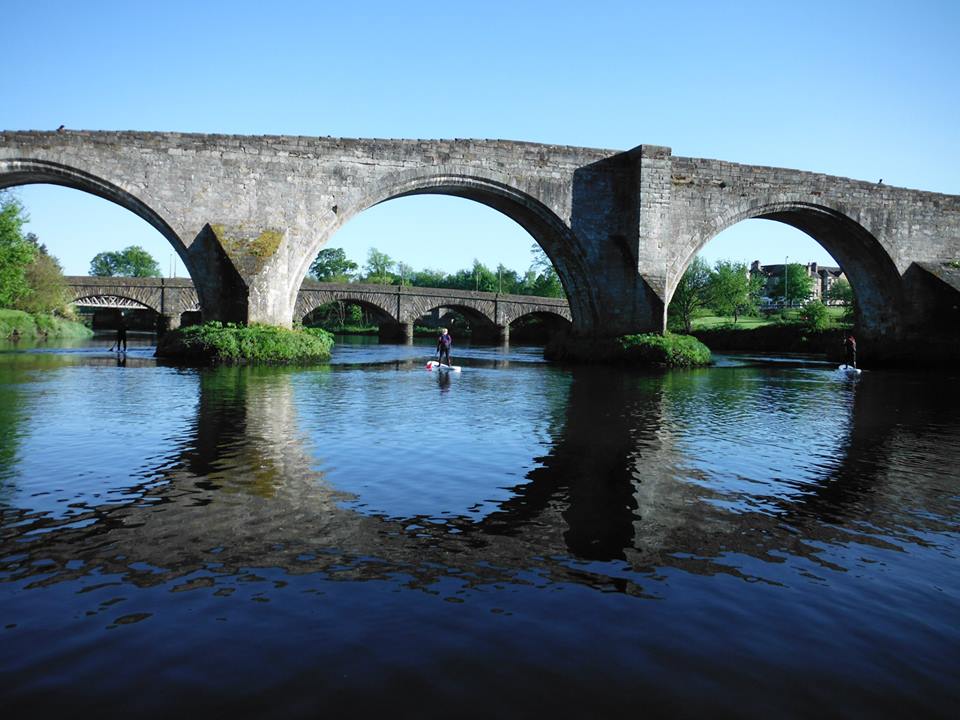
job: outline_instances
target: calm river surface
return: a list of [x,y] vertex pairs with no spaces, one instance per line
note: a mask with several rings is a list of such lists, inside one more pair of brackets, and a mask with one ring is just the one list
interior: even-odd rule
[[306,369],[181,369],[157,365],[145,339],[120,366],[106,339],[72,348],[0,351],[0,705],[9,719],[40,711],[142,717],[316,717],[386,713],[393,717],[955,717],[960,699],[960,376],[870,372],[852,380],[815,361],[721,357],[711,369],[663,373],[549,366],[536,347],[459,348],[453,357],[465,370],[452,377],[423,370],[431,348],[342,340],[330,365]]

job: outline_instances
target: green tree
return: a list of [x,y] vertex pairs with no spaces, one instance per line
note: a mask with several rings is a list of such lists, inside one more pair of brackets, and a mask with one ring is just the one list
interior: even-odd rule
[[390,284],[394,281],[391,271],[396,262],[388,255],[374,248],[369,248],[366,266],[367,274],[367,280],[374,283],[385,284]]
[[822,302],[818,300],[809,300],[801,309],[799,316],[802,323],[807,330],[812,331],[817,331],[825,329],[829,324],[829,312]]
[[709,290],[709,305],[719,316],[733,316],[735,324],[741,315],[751,314],[757,311],[763,280],[758,276],[751,277],[745,263],[726,260],[718,260],[710,277]]
[[784,286],[784,275],[774,277],[770,291],[773,299],[785,298],[788,305],[793,305],[797,303],[805,303],[811,296],[813,285],[813,278],[809,275],[805,266],[798,263],[791,263],[786,265],[786,293]]
[[0,307],[13,307],[18,301],[29,293],[29,286],[26,274],[26,270],[38,252],[38,247],[24,236],[22,229],[28,218],[20,201],[8,193],[0,192]]
[[692,329],[692,321],[695,311],[704,306],[708,303],[711,274],[709,266],[702,257],[697,256],[685,271],[674,293],[668,309],[669,316],[681,325],[685,333],[689,334]]
[[445,287],[457,289],[470,290],[474,289],[475,281],[472,268],[468,269],[463,269],[459,270],[453,274],[447,276]]
[[348,282],[358,269],[357,263],[348,259],[345,252],[342,248],[323,248],[310,266],[309,274],[319,281],[330,282]]
[[25,269],[25,276],[30,290],[16,302],[16,307],[30,313],[56,313],[63,314],[70,299],[70,294],[59,261],[47,252],[45,247],[37,242],[36,236],[29,234],[28,238],[32,237],[32,241],[37,245],[37,251],[32,261]]
[[408,284],[412,284],[412,280],[416,273],[413,267],[405,262],[400,261],[396,263],[396,269],[401,285]]
[[539,245],[534,243],[530,249],[533,256],[530,268],[535,274],[535,278],[530,289],[530,294],[548,297],[565,297],[565,293],[555,268],[547,255]]
[[474,259],[473,265],[471,270],[473,283],[469,289],[485,292],[497,292],[497,274],[478,260]]
[[129,246],[121,251],[110,251],[98,253],[91,261],[89,272],[91,276],[153,277],[160,277],[161,273],[158,263],[146,250],[139,246]]
[[426,269],[414,272],[410,279],[411,285],[422,287],[445,287],[445,282],[447,282],[447,275],[440,270]]
[[508,268],[501,263],[496,268],[497,278],[497,291],[503,293],[511,294],[516,293],[521,281],[517,272]]
[[839,303],[848,306],[852,305],[854,301],[854,296],[852,287],[848,281],[844,278],[839,278],[832,283],[828,293],[828,299]]

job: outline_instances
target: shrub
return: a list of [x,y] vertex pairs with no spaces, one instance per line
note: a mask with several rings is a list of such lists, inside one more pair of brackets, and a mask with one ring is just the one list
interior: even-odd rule
[[829,314],[827,308],[818,300],[811,300],[802,307],[799,316],[802,324],[805,329],[812,332],[823,330],[829,326],[830,322]]
[[320,328],[290,329],[265,325],[253,325],[247,326],[209,322],[172,331],[163,336],[159,342],[156,354],[160,357],[175,359],[194,364],[306,364],[325,361],[329,359],[334,340],[332,334]]
[[712,360],[709,348],[692,336],[669,333],[662,334],[654,333],[621,336],[618,340],[624,353],[624,359],[629,362],[674,367],[689,367],[707,365]]

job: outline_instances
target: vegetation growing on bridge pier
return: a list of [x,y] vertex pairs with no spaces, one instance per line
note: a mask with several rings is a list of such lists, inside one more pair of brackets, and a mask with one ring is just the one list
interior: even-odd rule
[[332,334],[320,328],[290,329],[264,325],[253,325],[247,326],[209,322],[174,330],[164,335],[158,343],[157,356],[190,364],[208,365],[216,364],[307,364],[322,362],[329,360],[334,341]]

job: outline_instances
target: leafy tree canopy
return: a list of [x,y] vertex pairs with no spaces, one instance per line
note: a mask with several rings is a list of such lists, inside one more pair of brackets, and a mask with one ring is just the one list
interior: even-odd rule
[[853,290],[849,282],[844,278],[839,278],[833,282],[828,293],[828,299],[838,302],[844,305],[852,305],[854,300],[854,295]]
[[344,250],[340,248],[328,248],[321,250],[311,267],[310,274],[319,280],[346,282],[357,279],[367,282],[386,284],[401,283],[415,286],[458,289],[533,295],[563,298],[565,293],[555,270],[548,257],[538,245],[534,243],[532,247],[533,259],[530,268],[523,276],[501,264],[495,269],[491,269],[478,260],[474,260],[473,265],[450,274],[434,269],[417,270],[403,261],[397,261],[375,248],[370,248],[362,277],[356,273],[357,265],[347,258]]
[[668,309],[669,315],[682,325],[685,333],[690,334],[692,330],[692,322],[694,314],[699,308],[706,306],[708,301],[711,276],[711,271],[706,261],[701,256],[696,256],[685,272],[677,286]]
[[151,277],[160,277],[161,273],[158,263],[146,250],[139,246],[130,246],[119,252],[113,251],[98,253],[91,262],[89,272],[91,276]]
[[813,285],[813,279],[808,274],[805,266],[798,263],[791,263],[786,265],[786,289],[783,274],[774,277],[770,287],[771,297],[775,299],[782,299],[786,297],[787,304],[805,303],[811,296]]
[[25,237],[21,229],[28,219],[23,207],[19,200],[8,193],[0,192],[0,307],[14,307],[17,301],[28,295],[30,290],[25,270],[39,252],[36,244]]
[[743,315],[755,313],[759,305],[759,300],[763,285],[763,278],[759,276],[751,276],[745,263],[718,259],[710,276],[709,291],[709,306],[719,315],[733,316],[735,323]]
[[41,245],[32,261],[25,267],[25,278],[31,290],[17,301],[16,308],[31,313],[63,313],[70,300],[70,295],[59,260],[47,253]]
[[371,282],[383,284],[389,284],[394,280],[391,272],[396,262],[388,255],[374,248],[369,248],[367,262],[365,267],[367,271],[367,280]]
[[309,274],[317,280],[327,282],[348,282],[355,274],[359,268],[357,264],[347,258],[345,251],[341,248],[323,248],[310,266]]

